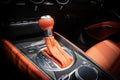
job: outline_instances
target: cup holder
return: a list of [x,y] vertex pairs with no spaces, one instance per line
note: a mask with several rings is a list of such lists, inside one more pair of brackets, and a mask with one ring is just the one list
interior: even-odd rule
[[82,65],[76,70],[75,75],[77,79],[78,80],[97,80],[98,76],[98,71],[94,68],[86,65]]
[[44,54],[40,51],[44,49],[47,47],[43,48],[39,51],[39,52],[36,57],[36,61],[38,65],[39,66],[43,68],[44,70],[55,71],[59,71],[67,69],[73,65],[75,58],[74,60],[75,57],[73,53],[75,53],[66,47],[62,47],[66,52],[67,53],[73,58],[73,62],[67,67],[63,68],[60,68],[55,62],[50,59]]

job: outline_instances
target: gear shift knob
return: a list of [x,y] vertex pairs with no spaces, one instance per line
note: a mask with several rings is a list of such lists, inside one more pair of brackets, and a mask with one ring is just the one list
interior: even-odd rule
[[48,30],[52,30],[54,25],[54,20],[50,15],[47,15],[43,16],[39,19],[41,20],[38,20],[39,27],[44,31]]
[[46,16],[42,16],[40,20],[38,20],[39,27],[45,32],[45,40],[46,48],[42,50],[43,55],[44,54],[54,62],[60,67],[63,68],[67,67],[72,64],[73,60],[73,59],[69,54],[65,52],[57,41],[56,39],[55,41],[54,35],[53,37],[52,31],[54,24],[54,20],[51,16],[47,15]]

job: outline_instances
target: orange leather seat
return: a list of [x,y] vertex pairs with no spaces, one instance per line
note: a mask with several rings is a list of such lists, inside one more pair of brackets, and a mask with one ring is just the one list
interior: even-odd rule
[[102,41],[98,43],[86,51],[86,53],[88,56],[89,57],[100,66],[106,71],[111,74],[117,79],[120,80],[120,76],[119,78],[120,72],[120,46],[114,42],[110,40],[106,40]]

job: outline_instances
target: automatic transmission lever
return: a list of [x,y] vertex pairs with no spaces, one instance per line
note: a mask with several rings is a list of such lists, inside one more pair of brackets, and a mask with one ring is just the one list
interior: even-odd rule
[[47,15],[46,16],[42,16],[40,20],[38,21],[39,25],[39,26],[45,33],[45,38],[46,48],[42,50],[42,54],[43,53],[53,61],[60,67],[63,68],[68,67],[71,63],[72,65],[73,59],[69,54],[65,52],[59,44],[55,39],[52,33],[52,31],[54,24],[54,20],[51,16]]

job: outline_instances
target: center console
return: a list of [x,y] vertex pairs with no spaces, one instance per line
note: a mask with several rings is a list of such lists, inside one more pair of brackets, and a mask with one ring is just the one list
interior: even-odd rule
[[[74,31],[78,31],[79,33],[79,26],[77,27],[73,30],[73,26],[77,26],[79,22],[83,24],[82,21],[84,22],[84,20],[88,19],[89,16],[88,13],[92,15],[96,14],[95,11],[100,7],[97,7],[101,4],[101,0],[80,0],[82,1],[76,0],[72,1],[72,0],[26,0],[12,0],[2,1],[4,0],[0,1],[2,13],[0,21],[3,22],[1,26],[5,26],[0,30],[4,33],[5,31],[5,39],[2,40],[1,43],[6,52],[6,54],[11,61],[15,64],[23,71],[31,76],[36,80],[87,80],[114,80],[113,78],[100,67],[85,55],[85,53],[79,48],[58,33],[55,32],[53,33],[54,37],[61,47],[73,60],[71,64],[66,67],[62,68],[47,56],[41,52],[48,46],[46,46],[45,39],[46,36],[43,34],[42,30],[38,28],[38,23],[36,19],[38,19],[40,15],[49,14],[56,18],[57,24],[56,31],[59,32],[63,32],[68,30],[68,27],[67,28],[65,24],[66,22],[67,26],[69,25],[69,30],[70,32]],[[76,36],[77,32],[76,34],[72,33],[69,34],[74,34],[72,37]],[[39,34],[39,38],[38,35],[33,37],[34,34]],[[72,36],[68,34],[67,36]],[[11,11],[9,13],[8,9],[9,10]],[[10,35],[10,39],[8,38]],[[73,25],[70,24],[73,23]],[[78,20],[77,22],[75,21]],[[58,27],[61,26],[63,27]]]
[[[40,51],[46,47],[44,39],[45,38],[44,35],[39,37],[33,38],[22,40],[12,41],[11,44],[14,45],[15,49],[20,52],[20,54],[26,58],[29,62],[30,63],[32,63],[36,68],[37,66],[38,71],[42,72],[49,80],[113,80],[113,78],[102,69],[89,59],[82,50],[77,47],[72,43],[59,34],[55,32],[53,34],[55,38],[59,43],[64,50],[73,58],[73,63],[67,67],[63,68],[60,68],[56,63],[51,60]],[[40,72],[35,72],[38,73]]]
[[87,57],[83,51],[68,40],[58,33],[52,31],[54,24],[54,20],[51,16],[47,15],[46,16],[42,16],[38,21],[38,23],[39,27],[46,33],[38,37],[27,38],[18,40],[10,41],[6,40],[8,39],[3,39],[2,42],[2,44],[6,52],[6,54],[10,60],[12,60],[14,64],[16,64],[20,69],[26,73],[27,73],[35,79],[38,80],[42,79],[43,80],[113,80],[113,78],[101,68],[90,59]]

